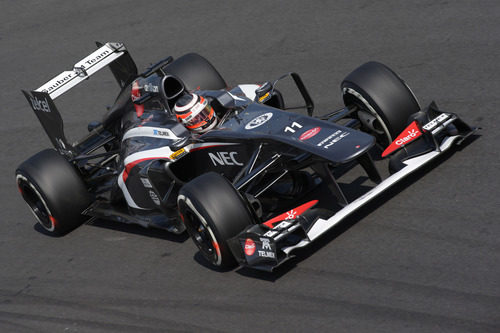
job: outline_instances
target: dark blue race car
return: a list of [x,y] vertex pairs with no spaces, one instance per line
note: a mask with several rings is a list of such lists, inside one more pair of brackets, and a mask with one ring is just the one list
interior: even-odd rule
[[[228,88],[222,77],[206,59],[193,53],[175,59],[168,57],[139,74],[136,65],[124,45],[120,43],[98,44],[97,50],[36,90],[23,92],[55,148],[41,151],[21,164],[15,172],[19,189],[38,221],[48,232],[60,235],[68,232],[92,217],[165,229],[174,233],[188,232],[204,257],[215,266],[228,268],[237,264],[270,271],[292,256],[292,252],[313,242],[347,216],[397,183],[403,178],[458,144],[475,131],[455,114],[440,111],[434,103],[423,109],[405,82],[389,68],[377,62],[369,62],[354,70],[340,83],[345,107],[313,117],[313,102],[298,73],[289,73],[274,81]],[[72,144],[65,139],[62,119],[54,100],[104,67],[109,67],[122,90],[102,121],[89,123],[87,136]],[[205,133],[192,133],[176,120],[173,110],[176,101],[187,92],[193,92],[207,99],[215,111],[218,121],[217,126]],[[293,112],[278,87],[283,80],[291,80],[303,102],[303,112]]]

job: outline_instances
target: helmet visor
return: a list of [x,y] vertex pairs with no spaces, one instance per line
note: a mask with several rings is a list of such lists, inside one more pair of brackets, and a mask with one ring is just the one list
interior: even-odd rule
[[186,121],[185,124],[188,129],[195,130],[200,130],[204,129],[212,123],[212,122],[215,118],[214,110],[207,102],[198,113],[192,118]]

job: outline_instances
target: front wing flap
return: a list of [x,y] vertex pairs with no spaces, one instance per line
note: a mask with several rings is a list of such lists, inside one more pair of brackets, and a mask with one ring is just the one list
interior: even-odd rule
[[238,263],[243,266],[248,266],[258,270],[271,271],[284,262],[294,257],[288,249],[296,246],[300,247],[311,242],[306,234],[318,218],[324,215],[323,210],[316,209],[312,209],[292,219],[286,219],[276,220],[272,226],[266,223],[251,226],[241,233],[228,241],[229,246]]
[[285,260],[284,256],[278,253],[277,246],[273,238],[263,236],[257,233],[252,232],[248,232],[241,235],[235,239],[240,249],[237,261],[241,264],[251,266],[254,268],[263,270],[270,271],[275,267]]

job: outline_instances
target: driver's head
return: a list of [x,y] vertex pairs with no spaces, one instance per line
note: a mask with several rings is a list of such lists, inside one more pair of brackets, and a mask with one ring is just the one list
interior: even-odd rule
[[188,129],[197,133],[203,133],[215,127],[217,123],[217,117],[213,109],[204,97],[189,93],[180,97],[175,104],[174,110],[177,120],[183,124]]

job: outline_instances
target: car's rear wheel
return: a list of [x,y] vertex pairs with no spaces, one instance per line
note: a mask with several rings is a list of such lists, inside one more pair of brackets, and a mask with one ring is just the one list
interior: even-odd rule
[[66,159],[53,149],[46,149],[36,154],[21,164],[16,171],[16,181],[19,189],[24,199],[40,224],[46,231],[54,235],[62,235],[81,225],[88,218],[80,213],[92,203],[92,197],[76,170]]
[[187,230],[203,257],[212,265],[222,268],[231,268],[237,263],[231,252],[227,241],[231,238],[236,236],[248,226],[254,224],[252,215],[246,202],[227,179],[216,173],[210,172],[194,179],[181,188],[178,198],[178,208]]
[[178,58],[166,67],[165,66],[165,71],[170,74],[173,74],[181,80],[188,91],[199,89],[204,90],[217,90],[226,88],[226,83],[220,74],[210,62],[199,54],[193,53],[189,53]]
[[352,72],[342,81],[341,85],[344,102],[347,107],[355,106],[359,109],[358,116],[365,129],[366,129],[376,136],[379,143],[384,146],[390,143],[405,129],[410,115],[420,110],[420,106],[414,94],[404,81],[394,72],[386,66],[377,62],[368,62],[359,67]]

